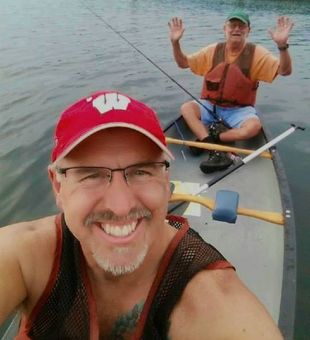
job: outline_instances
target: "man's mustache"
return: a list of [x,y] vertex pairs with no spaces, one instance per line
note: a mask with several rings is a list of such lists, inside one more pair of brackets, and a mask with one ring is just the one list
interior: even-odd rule
[[146,208],[132,208],[126,216],[119,216],[114,213],[114,212],[108,209],[106,210],[94,213],[91,213],[86,217],[84,225],[89,226],[95,222],[126,222],[126,221],[138,219],[143,218],[149,219],[153,216],[150,210]]

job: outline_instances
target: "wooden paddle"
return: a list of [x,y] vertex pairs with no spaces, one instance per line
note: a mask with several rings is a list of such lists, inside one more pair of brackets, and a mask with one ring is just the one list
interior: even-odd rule
[[[264,211],[245,208],[238,208],[237,212],[238,214],[255,218],[280,225],[284,225],[284,218],[282,214],[277,212]],[[191,202],[198,203],[206,207],[211,210],[213,210],[215,205],[215,201],[210,198],[186,194],[173,193],[170,199],[170,202],[182,201],[183,202]]]
[[[252,150],[234,147],[224,145],[209,143],[192,141],[182,140],[177,139],[169,137],[166,137],[166,141],[167,143],[183,145],[196,147],[199,148],[210,150],[214,150],[228,152],[232,152],[236,153],[247,154],[247,155],[251,154],[256,150]],[[272,158],[272,154],[271,153],[267,151],[263,151],[259,156],[263,157],[264,158],[270,159]]]
[[[291,127],[259,148],[249,155],[242,159],[240,158],[237,163],[223,171],[213,178],[212,178],[206,183],[201,186],[198,191],[193,194],[198,195],[202,193],[210,187],[238,169],[246,164],[259,155],[264,151],[275,145],[280,141],[284,139],[297,130],[304,130],[304,128],[291,124]],[[173,207],[174,208],[169,209],[169,213],[179,208],[183,203],[182,201]]]

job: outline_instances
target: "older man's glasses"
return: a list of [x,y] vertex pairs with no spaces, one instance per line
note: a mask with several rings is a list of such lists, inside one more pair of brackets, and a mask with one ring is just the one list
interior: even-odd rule
[[150,162],[134,164],[124,168],[118,168],[112,169],[104,167],[81,166],[77,167],[70,167],[66,168],[56,167],[57,173],[65,176],[70,183],[83,188],[93,189],[105,187],[108,187],[112,180],[114,172],[122,171],[125,180],[129,186],[134,186],[146,184],[161,178],[164,173],[169,167],[170,165],[168,161],[163,161],[161,162]]
[[229,21],[228,23],[228,27],[231,29],[235,29],[237,28],[241,30],[244,30],[248,28],[248,25],[247,24],[242,22],[238,20],[234,21]]

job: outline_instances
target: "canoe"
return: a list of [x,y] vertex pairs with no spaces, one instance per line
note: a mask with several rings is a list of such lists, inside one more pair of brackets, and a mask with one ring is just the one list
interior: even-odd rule
[[[173,190],[172,201],[169,205],[169,212],[187,217],[192,227],[209,243],[215,246],[235,267],[240,278],[265,306],[279,326],[285,339],[293,339],[295,308],[296,276],[296,255],[295,224],[291,198],[285,173],[277,149],[273,148],[271,153],[272,159],[267,157],[257,157],[197,195],[202,186],[218,176],[222,172],[217,172],[206,175],[199,170],[199,164],[206,157],[206,153],[197,157],[192,156],[187,146],[182,145],[186,141],[193,141],[194,137],[181,117],[167,125],[165,133],[169,142],[169,148],[175,156],[175,160],[171,162],[171,179]],[[213,218],[218,192],[237,193],[239,198],[237,220],[233,223],[224,222]],[[255,150],[270,139],[270,134],[265,127],[263,133],[247,142],[238,142],[233,147],[243,150]],[[17,312],[7,322],[3,330],[4,334],[0,339],[7,340],[13,339],[17,331],[20,318]],[[171,140],[178,140],[181,144],[172,143]]]
[[[220,175],[220,171],[208,175],[202,172],[199,167],[201,161],[207,158],[206,152],[199,156],[192,156],[187,146],[174,143],[169,143],[169,148],[176,158],[171,164],[171,178],[174,188],[173,194],[177,199],[184,197],[189,201],[176,207],[176,203],[171,203],[170,210],[172,214],[181,214],[188,218],[191,226],[209,243],[215,246],[235,267],[239,276],[247,286],[265,306],[278,325],[286,339],[293,339],[295,309],[296,279],[296,253],[295,224],[291,197],[285,173],[278,153],[276,148],[272,148],[272,159],[257,157],[219,181],[200,194],[196,194],[204,184]],[[239,194],[238,212],[236,223],[223,222],[212,217],[217,218],[216,210],[222,206],[220,192]],[[180,117],[166,126],[165,132],[168,142],[175,139],[181,142],[195,140],[183,119]],[[262,133],[249,141],[235,143],[233,147],[242,149],[255,150],[269,141],[271,135],[266,127]],[[239,156],[244,157],[240,152]]]

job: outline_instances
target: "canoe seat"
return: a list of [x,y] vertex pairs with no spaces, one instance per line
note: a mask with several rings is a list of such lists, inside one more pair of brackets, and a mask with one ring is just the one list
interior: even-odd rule
[[237,218],[237,213],[239,198],[239,193],[235,192],[236,191],[222,190],[218,190],[216,194],[216,197],[214,209],[212,213],[212,218],[215,220],[221,221],[229,223],[235,223]]

